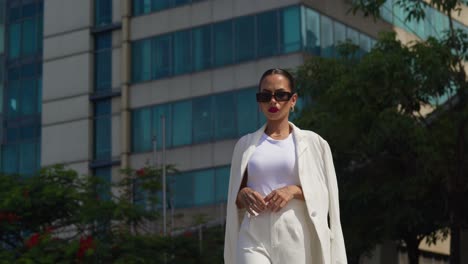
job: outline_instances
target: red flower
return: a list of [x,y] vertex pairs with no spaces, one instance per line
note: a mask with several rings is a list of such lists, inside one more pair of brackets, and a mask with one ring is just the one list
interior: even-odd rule
[[144,177],[146,173],[145,172],[145,168],[140,168],[142,169],[138,169],[136,172],[137,176],[142,177]]
[[94,241],[91,235],[86,237],[84,237],[80,238],[80,242],[79,248],[77,253],[77,257],[80,259],[82,259],[85,255],[85,254],[88,250],[93,249],[95,248]]
[[35,233],[26,241],[25,245],[26,243],[26,245],[29,249],[37,245],[40,241],[40,235],[39,233]]

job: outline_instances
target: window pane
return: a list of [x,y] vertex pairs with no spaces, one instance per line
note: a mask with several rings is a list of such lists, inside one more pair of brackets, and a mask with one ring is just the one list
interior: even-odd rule
[[360,48],[363,52],[369,52],[371,44],[370,39],[369,37],[363,34],[360,34],[359,40],[359,44]]
[[174,191],[174,199],[175,207],[178,208],[189,207],[193,205],[193,175],[190,173],[182,173],[174,176],[175,180],[174,188],[173,193]]
[[173,120],[172,124],[173,138],[173,146],[187,145],[192,143],[192,105],[191,101],[184,101],[182,102],[178,102],[173,105]]
[[251,60],[255,58],[255,31],[254,16],[248,16],[244,17],[237,18],[234,22],[235,30],[235,57],[236,62],[246,61],[247,60]]
[[32,18],[23,21],[22,38],[22,54],[26,56],[27,56],[31,55],[35,53],[37,48],[36,45],[37,41],[36,26],[35,21],[36,23],[36,19]]
[[105,25],[111,23],[112,19],[112,0],[95,0],[95,23],[97,26],[101,25]]
[[20,50],[21,46],[20,47],[21,41],[21,23],[14,23],[16,24],[11,24],[9,28],[9,58],[12,59],[18,58],[20,54]]
[[111,100],[100,100],[102,101],[97,101],[94,106],[94,116],[99,116],[110,115],[111,113]]
[[132,54],[132,78],[134,82],[139,82],[143,81],[150,80],[151,74],[151,44],[150,40],[144,40],[138,41],[133,43]]
[[302,21],[303,25],[302,27],[303,31],[302,34],[303,34],[302,38],[304,42],[303,45],[306,51],[312,54],[319,55],[320,53],[320,29],[319,14],[312,10],[308,8],[303,8],[303,17]]
[[193,99],[193,139],[194,143],[205,142],[211,140],[212,125],[211,96],[204,97]]
[[211,49],[212,51],[211,44],[211,28],[209,25],[203,27],[197,28],[193,30],[193,54],[194,70],[197,71],[209,68],[211,65]]
[[393,23],[393,16],[392,12],[393,6],[393,0],[386,0],[384,4],[381,6],[380,13],[381,17],[385,20],[390,23]]
[[154,66],[153,69],[152,79],[156,79],[164,77],[171,75],[171,66],[170,62],[171,52],[171,35],[166,35],[155,38],[152,42],[153,47],[152,50],[153,59],[152,60]]
[[136,110],[132,113],[132,141],[133,151],[138,152],[147,151],[151,150],[151,111],[148,107],[144,109],[140,109]]
[[223,139],[232,138],[237,135],[236,124],[235,111],[236,107],[235,102],[235,97],[236,93],[232,92],[214,96],[214,102],[215,106],[214,110],[215,116],[215,139]]
[[100,184],[97,186],[96,190],[98,195],[101,200],[110,200],[111,196],[110,194],[110,190],[111,176],[111,170],[110,166],[105,168],[101,168],[95,169],[94,176],[98,178],[100,180]]
[[214,53],[215,59],[215,66],[220,66],[232,63],[233,61],[233,38],[232,21],[226,21],[228,22],[218,23],[214,25],[214,35],[215,55]]
[[152,122],[153,128],[152,127],[153,135],[151,136],[156,136],[157,143],[157,149],[162,149],[163,134],[162,125],[162,121],[161,117],[164,116],[165,118],[165,144],[166,148],[172,147],[172,112],[171,105],[167,104],[168,105],[163,105],[157,106],[152,109],[153,113],[152,118],[153,118]]
[[171,0],[153,0],[152,3],[152,10],[159,10],[166,9],[170,7],[171,7]]
[[5,31],[5,26],[4,24],[0,24],[0,55],[4,53]]
[[31,176],[35,173],[38,168],[36,168],[36,144],[34,143],[24,143],[20,144],[20,152],[19,173],[22,175],[27,176]]
[[111,69],[112,65],[111,58],[111,50],[105,50],[97,53],[96,52],[95,61],[96,68],[95,77],[95,87],[96,91],[112,90],[111,77]]
[[301,38],[300,40],[301,35],[300,18],[300,9],[298,6],[282,9],[282,39],[281,45],[282,45],[281,49],[283,53],[298,51],[300,50]]
[[218,202],[224,202],[227,200],[228,188],[229,182],[230,168],[229,166],[225,167],[222,167],[215,170],[216,175],[215,182],[216,186],[215,193],[215,201]]
[[133,3],[133,14],[135,15],[139,15],[149,13],[151,12],[151,0],[134,0]]
[[7,145],[2,145],[2,168],[3,172],[7,174],[11,174],[18,173],[18,164],[17,149],[17,145],[13,144],[9,144]]
[[330,57],[334,56],[334,46],[332,21],[328,18],[324,16],[321,16],[321,56],[326,57]]
[[187,73],[191,71],[191,50],[190,52],[191,44],[191,38],[190,40],[191,30],[176,32],[174,35],[174,74],[180,74]]
[[346,40],[346,27],[342,24],[338,22],[334,22],[334,40],[335,46],[345,42]]
[[250,88],[252,89],[247,89],[236,92],[237,116],[237,132],[239,137],[256,130],[258,125],[258,106],[255,97],[257,90],[256,88]]
[[37,102],[37,113],[39,113],[39,115],[42,111],[42,77],[39,77],[37,80],[37,98],[36,96]]
[[37,106],[35,105],[37,101],[36,98],[37,94],[36,93],[36,85],[37,81],[34,79],[27,79],[22,81],[22,86],[20,92],[21,96],[20,105],[21,114],[24,115],[28,115],[35,114],[36,112]]
[[276,55],[278,52],[278,31],[279,31],[277,15],[277,11],[273,11],[271,12],[263,13],[257,16],[257,32],[258,42],[257,53],[259,57],[263,57]]
[[359,33],[355,30],[351,28],[348,27],[347,30],[347,39],[349,39],[353,44],[358,45],[359,45]]
[[8,117],[11,118],[15,118],[18,116],[19,112],[19,95],[20,81],[11,81],[9,85],[7,93],[8,93]]
[[194,199],[195,205],[203,205],[212,204],[215,198],[214,195],[214,170],[210,169],[210,170],[197,171],[192,173],[194,180]]
[[94,126],[94,131],[95,129],[94,136],[95,141],[94,152],[94,160],[110,160],[111,156],[111,116],[101,117],[95,119]]

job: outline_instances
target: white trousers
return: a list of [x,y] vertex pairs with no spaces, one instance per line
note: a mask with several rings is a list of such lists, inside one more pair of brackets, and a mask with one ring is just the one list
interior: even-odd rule
[[268,211],[261,213],[257,216],[252,216],[246,212],[241,225],[237,246],[237,258],[238,264],[312,264],[311,247],[311,243],[319,243],[315,239],[312,241],[311,231],[312,223],[308,216],[306,206],[304,201],[293,199],[282,209],[276,213]]

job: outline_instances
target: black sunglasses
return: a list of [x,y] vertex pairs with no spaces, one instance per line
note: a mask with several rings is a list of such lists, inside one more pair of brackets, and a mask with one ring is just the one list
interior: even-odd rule
[[273,97],[274,97],[276,101],[280,102],[281,101],[289,101],[293,95],[291,92],[279,91],[274,93],[264,92],[260,92],[256,94],[256,98],[257,102],[270,102],[272,98]]

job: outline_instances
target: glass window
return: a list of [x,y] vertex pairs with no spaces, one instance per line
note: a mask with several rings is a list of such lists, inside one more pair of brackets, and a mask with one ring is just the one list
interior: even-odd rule
[[218,23],[214,25],[214,66],[220,66],[232,63],[233,61],[233,25],[231,20],[226,22]]
[[150,40],[141,40],[133,43],[132,54],[132,79],[136,82],[150,80],[151,76],[151,44]]
[[112,22],[112,0],[95,0],[95,25],[97,26],[109,24]]
[[211,24],[206,26],[200,27],[193,30],[193,62],[194,70],[197,71],[209,68],[211,65],[211,58],[212,60],[211,51],[212,51],[211,44]]
[[142,109],[134,110],[132,114],[132,143],[133,151],[138,152],[147,151],[151,150],[151,109],[147,108]]
[[11,118],[15,118],[18,116],[19,112],[19,99],[20,81],[13,81],[9,83],[9,86],[7,90],[8,96],[8,117]]
[[255,57],[255,52],[256,48],[255,41],[255,29],[254,16],[247,16],[238,18],[234,21],[235,33],[235,61],[238,62],[254,59]]
[[96,53],[95,58],[95,65],[96,69],[95,76],[95,90],[97,91],[112,90],[112,83],[111,71],[112,63],[111,54],[111,50],[105,50]]
[[4,49],[5,35],[5,26],[4,24],[0,24],[0,55],[4,53]]
[[153,47],[152,48],[152,62],[154,66],[153,69],[152,79],[156,79],[169,76],[171,75],[171,35],[163,35],[165,36],[160,36],[153,39],[152,42]]
[[179,31],[174,34],[173,56],[174,60],[174,74],[181,74],[190,72],[192,68],[191,65],[191,37],[190,39],[191,33],[190,29],[185,31]]
[[235,92],[228,93],[224,93],[219,95],[214,96],[214,112],[215,116],[214,120],[215,124],[215,139],[221,139],[232,138],[237,135],[235,112],[236,107],[235,102]]
[[236,114],[237,120],[237,132],[239,137],[256,130],[258,125],[258,106],[255,97],[256,91],[257,93],[257,88],[249,88],[251,89],[246,89],[236,92],[236,104],[237,116]]
[[98,195],[98,197],[102,200],[110,200],[111,196],[110,191],[111,191],[110,187],[111,179],[111,170],[110,166],[105,168],[99,168],[95,169],[94,176],[98,178],[100,182],[101,183],[96,186],[96,191]]
[[111,156],[111,116],[106,116],[104,117],[100,117],[95,119],[94,126],[94,137],[95,141],[94,152],[94,160],[110,160]]
[[152,3],[152,10],[161,10],[166,9],[170,7],[171,7],[172,1],[170,0],[153,0]]
[[36,19],[34,18],[30,18],[32,19],[27,19],[23,21],[22,38],[22,55],[29,56],[35,53],[37,49],[36,45],[38,37],[36,33]]
[[171,105],[167,104],[165,105],[161,105],[157,106],[152,109],[153,112],[152,117],[152,137],[156,136],[157,144],[157,149],[162,149],[163,132],[162,127],[162,116],[166,117],[165,118],[165,144],[166,148],[172,147],[172,112]]
[[210,170],[197,171],[192,173],[194,182],[194,201],[195,205],[203,205],[212,204],[215,198],[214,195],[214,170],[210,169]]
[[26,126],[21,126],[19,130],[20,130],[20,135],[19,139],[22,140],[24,140],[33,139],[37,137],[39,133],[37,132],[40,130],[40,126],[38,125],[24,125]]
[[278,31],[279,27],[278,26],[277,11],[272,11],[270,12],[263,13],[257,16],[257,34],[258,40],[257,55],[260,57],[272,56],[278,54]]
[[21,98],[20,103],[20,110],[22,115],[28,115],[35,114],[37,109],[36,102],[37,102],[36,97],[37,96],[36,92],[36,88],[37,80],[35,79],[24,79],[21,84],[20,94]]
[[152,0],[134,0],[133,3],[133,14],[135,15],[139,15],[149,13],[152,11],[151,8],[151,4]]
[[281,27],[282,31],[281,44],[281,51],[284,53],[299,51],[301,47],[301,42],[300,9],[297,5],[293,7],[290,7],[282,10],[282,20]]
[[360,35],[359,39],[359,43],[360,49],[364,52],[369,52],[371,47],[371,39],[367,35],[361,34]]
[[320,29],[319,14],[311,9],[307,8],[303,8],[303,18],[302,22],[303,24],[302,28],[303,32],[302,33],[302,37],[304,49],[308,52],[312,54],[319,55],[320,53]]
[[27,4],[22,6],[22,17],[24,18],[34,16],[36,14],[37,4],[35,3],[31,3],[33,4]]
[[18,173],[18,164],[17,145],[13,144],[10,144],[6,145],[2,145],[2,168],[3,172],[7,174],[11,174]]
[[386,0],[382,6],[381,5],[380,13],[381,17],[385,20],[390,23],[393,23],[393,0]]
[[173,138],[173,146],[178,146],[187,145],[192,143],[192,105],[191,101],[184,101],[178,102],[173,104],[173,120],[172,124]]
[[19,145],[20,154],[19,157],[20,157],[19,164],[19,174],[26,176],[31,176],[35,173],[38,168],[36,168],[36,143],[32,142],[28,142],[30,143],[23,143]]
[[21,23],[14,23],[9,26],[9,58],[12,59],[18,58],[20,56],[21,42]]
[[226,202],[227,200],[228,189],[229,183],[230,167],[226,166],[228,167],[224,167],[216,168],[215,173],[216,174],[215,179],[215,201],[218,202]]
[[189,207],[193,205],[193,177],[191,173],[182,173],[174,176],[175,180],[174,189],[174,199],[175,207],[178,208]]
[[321,16],[321,56],[326,57],[333,57],[334,55],[334,49],[333,30],[333,25],[331,19],[325,16]]
[[37,112],[39,115],[42,111],[42,77],[39,77],[37,80]]
[[335,22],[333,23],[334,27],[334,40],[335,46],[345,42],[346,40],[346,27],[342,24],[338,22]]
[[359,45],[359,33],[355,30],[351,28],[348,27],[347,30],[347,39],[349,39],[353,44],[358,45]]
[[43,47],[43,16],[42,14],[37,17],[37,27],[38,25],[37,32],[37,42],[38,42],[37,46],[37,50],[41,53],[42,53]]
[[193,126],[193,139],[194,143],[205,142],[211,140],[211,132],[213,131],[212,126],[212,113],[211,102],[212,97],[210,96],[208,97],[203,97],[197,98],[193,100],[193,120],[192,118]]

